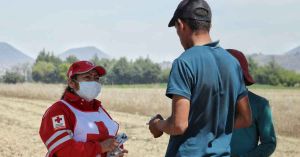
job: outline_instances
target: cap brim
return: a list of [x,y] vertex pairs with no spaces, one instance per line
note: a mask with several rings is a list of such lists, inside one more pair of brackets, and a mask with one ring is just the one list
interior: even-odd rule
[[93,68],[91,69],[95,69],[98,73],[100,76],[100,77],[106,75],[106,70],[101,66],[96,66]]
[[248,87],[249,86],[255,83],[255,82],[251,75],[248,73],[249,74],[244,74],[245,83]]
[[168,27],[172,27],[175,26],[175,22],[176,20],[173,16],[168,25]]

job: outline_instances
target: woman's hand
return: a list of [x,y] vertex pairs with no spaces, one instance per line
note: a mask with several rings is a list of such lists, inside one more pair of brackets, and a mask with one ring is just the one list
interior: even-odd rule
[[114,138],[110,138],[101,142],[100,143],[102,151],[102,153],[104,153],[112,151],[116,148],[117,148],[119,144]]
[[117,157],[124,157],[124,154],[129,152],[127,151],[129,150],[123,149],[121,149],[121,153],[116,156]]

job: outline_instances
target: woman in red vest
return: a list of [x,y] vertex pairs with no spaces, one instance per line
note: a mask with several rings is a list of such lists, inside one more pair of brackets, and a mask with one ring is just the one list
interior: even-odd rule
[[88,61],[78,61],[71,65],[67,73],[68,81],[68,85],[61,99],[48,108],[43,117],[42,120],[39,133],[48,150],[47,156],[52,157],[106,157],[107,153],[117,149],[121,149],[121,153],[116,156],[121,157],[128,151],[122,149],[122,145],[116,141],[114,137],[118,134],[119,124],[113,120],[96,98],[100,93],[101,89],[101,85],[99,82],[99,78],[105,75],[106,71],[103,67],[94,65]]

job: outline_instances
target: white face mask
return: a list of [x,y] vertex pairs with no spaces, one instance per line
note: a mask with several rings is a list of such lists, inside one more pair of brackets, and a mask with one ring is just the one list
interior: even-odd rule
[[89,81],[87,82],[79,82],[79,90],[76,91],[77,94],[81,97],[88,101],[90,101],[94,99],[100,94],[101,90],[101,84],[95,81]]

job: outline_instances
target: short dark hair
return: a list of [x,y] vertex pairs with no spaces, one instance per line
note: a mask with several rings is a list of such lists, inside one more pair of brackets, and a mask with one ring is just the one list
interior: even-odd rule
[[[184,19],[180,19],[183,21],[188,25],[193,32],[200,31],[205,31],[209,32],[211,27],[211,21],[195,20],[197,19],[182,18]],[[197,13],[199,16],[203,16],[204,17],[208,16],[209,12],[207,10],[203,9],[197,9]]]
[[180,19],[183,21],[188,25],[193,32],[201,31],[205,31],[209,32],[211,27],[211,23],[206,21],[202,21],[191,19]]

